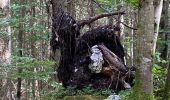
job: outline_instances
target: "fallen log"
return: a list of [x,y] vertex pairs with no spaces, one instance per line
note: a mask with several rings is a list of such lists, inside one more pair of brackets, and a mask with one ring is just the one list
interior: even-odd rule
[[[110,76],[111,80],[111,83],[109,87],[110,87],[114,79],[117,79],[117,84],[120,83],[123,85],[124,89],[131,89],[131,87],[129,83],[125,81],[125,80],[127,76],[127,74],[131,74],[129,69],[129,71],[128,71],[124,64],[122,62],[120,58],[118,57],[104,45],[98,45],[98,48],[102,51],[103,55],[103,56],[105,59],[106,62],[107,60],[108,65],[107,67],[103,67],[102,73],[104,73],[106,75]],[[117,89],[117,85],[116,84],[115,89]]]
[[118,57],[105,46],[103,45],[98,45],[99,48],[102,52],[104,57],[107,61],[109,64],[112,70],[113,69],[119,71],[122,73],[126,73],[127,71],[127,69],[120,59],[119,57]]

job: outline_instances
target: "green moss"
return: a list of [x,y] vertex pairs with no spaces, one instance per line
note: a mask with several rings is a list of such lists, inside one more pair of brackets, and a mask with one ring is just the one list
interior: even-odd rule
[[127,100],[154,100],[154,98],[153,94],[148,94],[142,91],[142,85],[143,83],[140,79],[140,72],[137,68],[136,72],[135,81],[135,86],[133,88],[132,92],[130,93],[128,97],[122,99]]
[[127,0],[125,1],[133,6],[138,7],[139,5],[139,0]]

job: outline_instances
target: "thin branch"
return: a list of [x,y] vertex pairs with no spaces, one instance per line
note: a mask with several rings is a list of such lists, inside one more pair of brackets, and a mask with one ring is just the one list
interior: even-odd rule
[[108,13],[104,13],[99,15],[93,16],[95,17],[90,17],[86,19],[78,21],[78,23],[77,23],[79,27],[84,27],[82,26],[87,25],[101,18],[115,15],[121,15],[126,13],[123,11],[121,12],[116,12]]
[[[89,24],[93,22],[93,18],[95,18],[94,21],[100,19],[100,18],[97,18],[97,16],[95,16],[93,18],[92,17],[88,19],[82,20],[78,22],[78,24],[80,27],[83,27],[84,25]],[[99,7],[105,11],[109,14],[111,13],[112,14],[112,12],[110,12],[100,5],[102,5],[97,2],[98,1],[92,0],[93,2],[96,3],[98,7]],[[128,25],[122,22],[120,22],[114,17],[113,18],[116,19],[119,23],[122,23],[123,25],[131,29],[133,29],[133,30],[137,30],[137,28],[133,28],[133,27],[127,25]],[[124,12],[121,12],[121,14],[125,14]],[[103,18],[101,14],[101,18]],[[113,14],[113,15],[116,15],[116,14]],[[112,15],[109,15],[109,16],[112,16]],[[107,17],[107,16],[104,16],[104,17]],[[119,14],[117,14],[118,16]],[[99,17],[100,15],[98,15]],[[95,17],[96,17],[96,18]],[[88,20],[89,20],[89,21]]]
[[126,24],[122,22],[118,22],[129,28],[135,30],[136,30],[138,29],[130,26],[129,26]]

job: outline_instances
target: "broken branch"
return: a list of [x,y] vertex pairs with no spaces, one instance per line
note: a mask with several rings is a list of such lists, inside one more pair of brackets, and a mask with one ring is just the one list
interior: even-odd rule
[[126,24],[122,22],[120,22],[120,23],[129,28],[135,30],[136,30],[138,29],[130,26],[129,26]]
[[101,18],[115,15],[121,15],[126,13],[123,11],[121,12],[116,12],[108,13],[104,13],[99,15],[93,16],[95,17],[90,17],[86,19],[78,21],[78,25],[80,28],[84,26],[85,25],[87,25]]

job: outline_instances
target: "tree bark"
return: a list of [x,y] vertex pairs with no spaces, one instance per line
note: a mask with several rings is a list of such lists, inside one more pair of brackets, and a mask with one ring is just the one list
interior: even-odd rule
[[155,29],[154,34],[155,34],[154,37],[154,42],[153,53],[155,53],[156,48],[156,44],[159,31],[159,27],[161,16],[163,5],[163,0],[155,0],[154,2],[155,6],[154,4],[155,8],[154,15],[155,13],[154,17],[155,21],[154,26],[154,31]]
[[63,9],[62,4],[63,2],[64,4],[63,0],[51,0],[52,8],[52,17],[55,18],[56,18],[59,12],[63,10],[62,7]]
[[[22,7],[20,11],[20,19],[21,17],[20,22],[19,28],[18,41],[18,47],[20,50],[18,52],[18,56],[21,57],[23,56],[23,50],[22,52],[23,44],[23,36],[24,32],[23,28],[24,26],[22,22],[23,22],[22,17],[23,19],[25,12],[24,14],[25,11],[23,7]],[[21,90],[22,80],[19,76],[18,80],[17,89],[17,99],[20,100],[21,96]],[[18,72],[19,74],[22,73],[22,69],[20,68],[18,68]],[[26,0],[20,0],[20,4],[23,5],[25,1]]]
[[[162,100],[169,100],[170,98],[170,57],[169,56],[169,60],[168,66],[169,64],[168,69],[168,71],[165,85],[164,98],[163,96],[164,99]],[[170,45],[169,47],[169,52],[168,57],[169,55],[170,56]],[[170,35],[169,38],[170,40]]]
[[[124,16],[120,14],[119,16],[118,14],[118,22],[117,23],[119,28],[120,26],[120,31],[118,33],[119,38],[122,43],[123,43],[125,35],[124,37],[124,25],[122,24],[124,21]],[[117,9],[120,11],[122,10],[123,6],[123,1],[120,2],[120,7],[119,5]]]
[[[88,14],[89,12],[89,17],[91,17],[95,16],[94,12],[94,8],[93,5],[94,7],[93,2],[92,0],[88,0],[89,6],[89,10]],[[90,29],[93,29],[95,24],[96,23],[93,23],[89,24],[90,26],[89,25]]]
[[[32,91],[33,99],[36,99],[40,97],[38,85],[38,80],[34,79],[32,81]],[[32,58],[37,58],[38,54],[36,46],[36,40],[32,40],[31,43],[31,52]],[[34,26],[34,22],[36,21],[35,18],[36,10],[34,4],[31,9],[31,13],[32,19],[30,21],[30,27],[33,26]],[[36,32],[35,34],[34,30],[32,30],[30,35],[33,36],[37,37],[36,36]],[[36,73],[37,72],[37,68],[33,68],[32,71]],[[36,1],[32,0],[31,3],[32,1],[32,3]]]
[[76,18],[76,14],[75,3],[77,1],[73,0],[67,0],[67,8],[66,6],[67,10],[73,18]]
[[[68,7],[67,6],[66,4],[66,8],[67,7],[66,9],[64,6],[64,1],[66,0],[51,0],[52,8],[52,35],[56,37],[55,40],[57,37],[56,30],[58,29],[60,25],[59,24],[58,22],[57,26],[55,22],[56,20],[59,16],[61,14],[66,10],[67,10],[67,8],[70,8]],[[50,50],[51,48],[50,58],[56,61],[56,63],[54,67],[55,72],[58,68],[58,65],[60,61],[61,51],[61,50],[54,48],[51,46]],[[70,7],[74,8],[73,7],[75,6],[71,5],[73,3],[75,3],[71,0],[69,0],[70,4]],[[58,78],[56,74],[55,77],[54,75],[56,81],[58,81]],[[53,45],[52,41],[51,40],[50,45]],[[52,51],[55,49],[55,52]],[[69,11],[70,10],[72,9],[69,9]],[[72,13],[73,15],[73,12]]]
[[[170,1],[166,0],[164,0],[163,5],[162,11],[162,15],[160,23],[160,28],[163,29],[163,32],[159,34],[160,38],[163,40],[167,41],[168,42],[167,36],[168,38],[168,31],[167,33],[168,29],[169,15],[168,16],[169,12],[168,14],[169,9],[168,11]],[[163,48],[161,45],[161,47],[157,46],[160,47],[158,49],[160,53],[161,51],[161,57],[166,60],[167,60],[168,55],[167,57],[168,53],[168,44],[166,43]]]
[[98,45],[99,48],[102,52],[105,59],[107,59],[107,61],[109,64],[111,68],[111,69],[115,69],[116,71],[120,71],[122,73],[126,73],[127,71],[126,67],[124,65],[119,57],[117,56],[106,47],[107,46],[102,45]]
[[136,52],[135,62],[136,70],[135,84],[133,92],[135,99],[136,100],[152,100],[153,98],[153,83],[152,70],[153,60],[152,56],[153,52],[153,48],[154,26],[154,13],[153,0],[140,0],[140,2],[138,12],[138,28],[136,36]]
[[170,43],[169,45],[168,40],[170,40],[170,34],[167,32],[166,32],[168,29],[169,26],[170,28],[169,21],[170,23],[169,19],[169,15],[168,11],[170,2],[169,0],[164,0],[164,5],[163,12],[164,16],[163,17],[163,21],[164,25],[163,26],[164,28],[163,29],[165,30],[166,42],[167,44],[165,46],[164,56],[163,57],[168,61],[166,65],[167,65],[167,71],[168,69],[167,76],[165,86],[164,96],[163,99],[166,100],[170,100]]
[[5,8],[10,6],[9,5],[10,0],[1,0],[0,3],[0,8],[5,9]]
[[[3,75],[4,73],[4,78],[5,78],[11,75],[11,69],[10,71],[7,67],[6,69],[8,69],[4,71],[2,66],[5,65],[11,66],[11,60],[12,44],[11,31],[11,27],[9,22],[7,25],[8,26],[1,27],[4,28],[6,30],[7,34],[8,35],[4,38],[0,38],[0,64]],[[2,83],[0,83],[1,84],[0,91],[0,95],[2,100],[13,100],[14,98],[14,94],[12,93],[14,88],[14,85],[12,84],[12,80],[8,79],[1,80]],[[1,1],[0,2],[0,8],[2,8],[5,14],[6,15],[4,19],[9,21],[11,17],[10,4],[10,0],[3,0]]]

